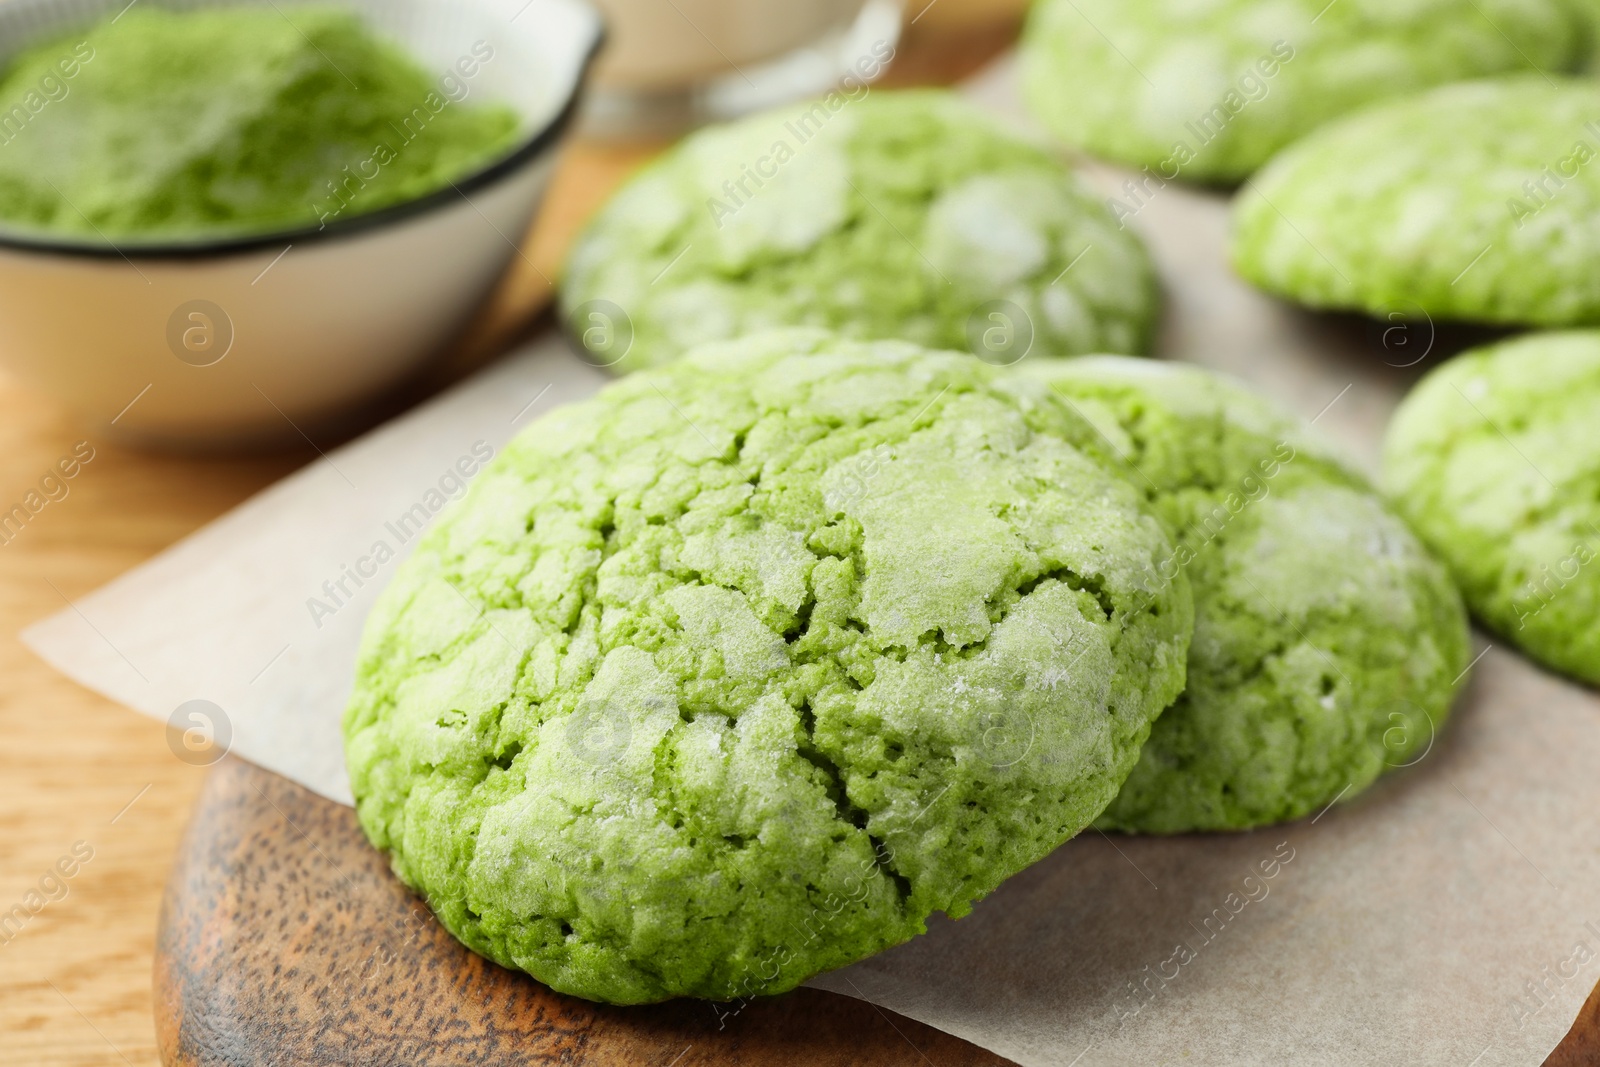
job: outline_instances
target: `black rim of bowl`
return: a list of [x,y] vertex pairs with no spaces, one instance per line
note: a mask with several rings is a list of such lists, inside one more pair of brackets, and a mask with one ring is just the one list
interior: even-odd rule
[[424,195],[326,224],[217,237],[155,242],[93,244],[40,236],[23,236],[0,229],[0,251],[15,251],[104,260],[189,260],[230,257],[287,245],[334,240],[356,236],[435,211],[461,199],[470,203],[469,194],[495,184],[518,171],[554,144],[572,123],[585,92],[588,71],[608,34],[604,22],[598,22],[594,38],[579,62],[568,97],[558,112],[516,149],[464,177]]

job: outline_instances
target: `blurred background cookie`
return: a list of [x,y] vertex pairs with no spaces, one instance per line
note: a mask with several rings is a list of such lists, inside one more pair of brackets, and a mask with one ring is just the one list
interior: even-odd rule
[[560,303],[569,328],[597,363],[620,370],[659,365],[698,343],[780,325],[820,326],[857,338],[900,338],[935,347],[971,351],[992,364],[1102,350],[1141,355],[1149,345],[1157,314],[1157,290],[1147,254],[1135,236],[1047,150],[1004,129],[992,116],[943,91],[872,91],[836,92],[808,106],[784,109],[695,133],[631,181],[596,217],[576,243],[567,264]]
[[1600,685],[1600,450],[1595,445],[1600,419],[1600,331],[1532,334],[1464,354],[1432,371],[1407,397],[1390,425],[1385,445],[1385,479],[1397,506],[1449,565],[1472,610],[1485,624],[1549,668]]
[[1143,168],[1157,179],[1232,183],[1249,175],[1281,148],[1320,125],[1363,105],[1445,83],[1508,71],[1573,69],[1588,55],[1588,19],[1559,0],[1183,0],[1042,0],[1033,6],[1021,49],[1025,95],[1032,110],[1056,135],[1092,154]]
[[1381,315],[1400,309],[1417,309],[1431,317],[1493,324],[1559,326],[1600,322],[1600,82],[1528,75],[1458,84],[1373,107],[1328,126],[1283,152],[1238,195],[1230,256],[1244,278],[1272,293],[1315,308],[1355,310]]

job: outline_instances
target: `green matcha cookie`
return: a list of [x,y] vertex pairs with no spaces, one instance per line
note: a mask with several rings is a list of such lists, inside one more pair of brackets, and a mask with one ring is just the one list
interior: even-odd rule
[[1024,94],[1031,109],[1054,133],[1094,154],[1147,169],[1128,211],[1168,179],[1234,182],[1248,176],[1280,149],[1331,119],[1378,100],[1402,96],[1440,84],[1509,71],[1573,69],[1587,55],[1588,25],[1561,0],[1154,0],[1038,0],[1027,23],[1021,54]]
[[1051,384],[1104,433],[1104,442],[1133,465],[1130,477],[1175,532],[1176,552],[1163,563],[1162,576],[1189,574],[1197,616],[1184,695],[1157,721],[1137,766],[1098,827],[1152,833],[1242,828],[1299,818],[1359,793],[1389,767],[1408,765],[1426,754],[1468,663],[1468,631],[1461,600],[1443,570],[1358,474],[1299,422],[1230,380],[1193,366],[1095,357],[1028,371]]
[[1241,194],[1236,207],[1232,255],[1237,269],[1250,281],[1271,292],[1314,307],[1361,310],[1384,316],[1397,311],[1488,323],[1558,325],[1600,321],[1600,82],[1527,76],[1461,84],[1374,108],[1321,130],[1280,155]]
[[1385,479],[1398,507],[1447,563],[1474,613],[1495,631],[1547,666],[1593,684],[1600,684],[1600,331],[1529,335],[1461,355],[1431,372],[1407,397],[1391,423],[1385,446]]
[[1180,691],[1193,612],[1185,577],[1155,577],[1173,545],[1126,480],[1065,440],[1089,432],[1047,389],[1004,388],[972,357],[791,330],[703,348],[670,367],[628,378],[527,428],[479,477],[402,568],[369,619],[345,731],[352,786],[364,830],[455,935],[475,950],[567,993],[618,1003],[772,994],[918,934],[934,910],[954,916],[1089,824],[1115,796],[1156,716]]
[[1066,356],[1090,351],[1145,352],[1156,320],[1157,294],[1147,254],[1131,232],[1121,231],[1102,204],[1047,151],[1002,129],[998,120],[945,91],[876,92],[852,100],[842,95],[697,132],[630,182],[598,215],[576,244],[567,265],[560,303],[571,330],[598,363],[621,370],[660,365],[695,344],[774,326],[814,325],[862,339],[894,338],[974,353],[999,366],[1028,356]]

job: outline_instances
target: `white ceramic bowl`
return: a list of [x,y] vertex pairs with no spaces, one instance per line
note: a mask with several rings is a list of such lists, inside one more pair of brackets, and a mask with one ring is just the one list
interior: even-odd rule
[[[467,81],[469,99],[507,102],[525,118],[517,148],[439,192],[377,211],[291,231],[213,240],[103,244],[0,229],[0,364],[19,379],[58,400],[103,434],[166,446],[295,438],[392,385],[441,348],[478,308],[517,250],[551,174],[556,144],[574,116],[583,77],[603,35],[600,17],[584,0],[332,0],[361,13],[378,31],[407,46],[423,65],[440,76],[485,43],[494,53]],[[0,5],[0,70],[21,48],[83,28],[122,8],[128,0],[8,0]],[[215,6],[218,0],[140,0],[176,8]],[[48,106],[31,121],[49,121]]]

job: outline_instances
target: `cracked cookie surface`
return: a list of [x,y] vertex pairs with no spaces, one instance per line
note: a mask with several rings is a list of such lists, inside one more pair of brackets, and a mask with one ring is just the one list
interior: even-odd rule
[[1522,75],[1455,84],[1366,109],[1316,131],[1275,157],[1238,196],[1233,211],[1230,257],[1241,276],[1269,293],[1316,308],[1362,311],[1387,320],[1438,318],[1507,325],[1588,326],[1600,318],[1600,85],[1592,79]]
[[1192,611],[1186,578],[1154,579],[1172,542],[1126,480],[1066,440],[1085,431],[1069,408],[1036,382],[1002,382],[976,359],[893,342],[857,343],[802,329],[704,347],[668,368],[633,375],[528,427],[479,477],[401,569],[369,619],[344,734],[361,825],[454,934],[473,949],[567,993],[626,1004],[686,995],[725,999],[777,992],[918,934],[934,910],[958,917],[999,884],[1087,826],[1116,794],[1156,716],[1181,689]]
[[1328,121],[1380,100],[1402,97],[1442,84],[1513,71],[1573,69],[1585,55],[1588,21],[1565,0],[1163,0],[1042,0],[1031,7],[1020,53],[1022,88],[1029,107],[1055,134],[1095,155],[1148,169],[1157,181],[1144,181],[1146,194],[1163,179],[1240,182],[1285,147]]
[[561,303],[570,331],[592,349],[594,361],[625,371],[665,363],[694,345],[772,327],[815,326],[863,339],[891,338],[975,353],[1000,366],[1027,354],[1057,356],[1106,351],[1141,355],[1149,345],[1159,305],[1149,256],[1133,231],[1121,229],[1098,197],[1045,148],[1005,129],[998,119],[947,91],[876,91],[852,100],[839,95],[698,131],[639,173],[597,215],[574,245],[562,284]]
[[1448,564],[1473,611],[1486,624],[1546,666],[1592,684],[1600,684],[1600,431],[1600,330],[1528,335],[1459,355],[1427,375],[1406,398],[1391,423],[1385,444],[1385,482],[1401,510]]
[[1235,381],[1197,367],[1141,360],[1092,357],[1029,372],[1055,385],[1132,468],[1129,478],[1172,529],[1177,548],[1162,572],[1189,574],[1196,618],[1185,692],[1157,721],[1139,763],[1097,825],[1104,829],[1162,833],[1248,827],[1296,819],[1359,793],[1386,770],[1421,759],[1444,721],[1468,657],[1467,625],[1460,598],[1444,571],[1358,472],[1306,426]]

